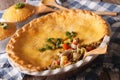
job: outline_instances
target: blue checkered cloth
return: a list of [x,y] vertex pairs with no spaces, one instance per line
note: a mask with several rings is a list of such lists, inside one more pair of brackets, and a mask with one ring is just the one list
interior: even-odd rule
[[[85,79],[87,80],[98,80],[98,75],[100,74],[97,74],[101,72],[101,68],[104,72],[105,68],[107,70],[109,69],[110,71],[119,72],[120,66],[120,53],[119,55],[120,51],[120,26],[116,26],[120,21],[120,16],[110,17],[112,16],[103,16],[103,18],[105,18],[110,25],[112,30],[112,34],[111,38],[112,36],[110,43],[108,54],[104,56],[100,56],[98,60],[88,68],[81,74],[73,75],[72,78],[67,78],[63,80],[84,80]],[[118,5],[105,3],[103,2],[96,2],[85,0],[60,0],[63,2],[62,5],[63,6],[67,7],[68,8],[76,8],[89,10],[94,11],[114,11],[120,13],[120,6]],[[21,73],[12,67],[11,66],[8,61],[5,53],[0,53],[0,80],[22,80],[26,75],[22,73]],[[55,80],[59,80],[60,79],[52,78]],[[0,18],[2,14],[3,13],[0,13]],[[50,80],[48,77],[47,80]],[[85,76],[84,79],[83,76]],[[41,80],[43,79],[38,79]],[[97,77],[95,77],[96,75]]]

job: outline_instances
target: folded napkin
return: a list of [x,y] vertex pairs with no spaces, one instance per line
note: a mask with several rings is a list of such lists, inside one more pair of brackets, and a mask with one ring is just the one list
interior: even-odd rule
[[12,68],[7,59],[7,57],[6,53],[2,53],[4,54],[0,54],[0,79],[5,80],[22,80],[24,76],[24,74],[20,73],[20,72],[13,68]]
[[[120,13],[120,6],[118,5],[105,3],[103,2],[94,2],[86,0],[65,0],[67,1],[61,4],[64,6],[70,8],[76,8],[89,10],[96,11],[115,11]],[[24,77],[26,75],[18,71],[12,67],[11,66],[8,61],[7,58],[7,57],[6,53],[1,53],[0,56],[0,80],[22,80]],[[120,21],[120,17],[119,16],[115,17],[111,17],[108,16],[104,17],[108,22],[110,25],[111,25],[116,22],[119,21]],[[82,74],[79,74],[75,76],[74,75],[72,79],[63,79],[66,80],[82,80],[82,78],[81,77],[85,75],[83,75],[85,72]],[[112,36],[115,36],[114,34],[116,33],[114,31],[116,31],[117,29],[116,25],[115,27],[114,27],[110,27],[113,29],[112,33]],[[111,59],[109,58],[103,57],[102,60],[106,60],[101,63],[104,64],[108,61],[109,62],[111,61],[107,59]],[[111,41],[110,44],[111,49],[112,49],[112,47],[115,49],[115,47],[112,46],[115,45],[117,44],[113,44]],[[92,72],[92,73],[89,74],[92,74],[95,70],[96,71],[95,69],[94,71],[95,67]],[[87,69],[86,72],[90,71],[91,70]],[[92,76],[90,80],[93,80],[93,78]],[[116,32],[118,33],[119,32],[120,34],[120,31],[119,31]],[[94,67],[96,64],[92,65]],[[46,79],[46,80],[50,80],[51,79]],[[96,74],[97,76],[97,73],[95,72]],[[35,0],[30,0],[33,1]],[[0,16],[1,18],[1,13]],[[112,52],[113,50],[110,51]],[[119,35],[117,34],[115,35]],[[98,69],[97,67],[96,69]],[[55,80],[57,80],[56,78]],[[97,64],[98,65],[98,62]],[[52,79],[53,80],[54,78]],[[114,29],[115,28],[115,30]]]

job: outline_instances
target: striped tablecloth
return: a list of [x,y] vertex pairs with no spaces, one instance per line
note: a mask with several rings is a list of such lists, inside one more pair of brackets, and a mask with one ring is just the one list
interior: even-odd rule
[[[26,75],[22,73],[21,73],[15,69],[11,67],[11,66],[8,61],[5,53],[0,53],[0,80],[33,80],[120,80],[120,47],[120,15],[114,17],[108,16],[103,16],[103,18],[105,18],[110,25],[111,31],[112,29],[112,34],[110,44],[108,50],[108,54],[99,56],[97,59],[96,59],[85,68],[82,70],[77,69],[75,73],[75,71],[70,72],[67,76],[67,74],[61,75],[63,74],[59,75],[46,77],[37,77]],[[96,11],[114,11],[120,13],[120,6],[118,5],[105,3],[103,2],[96,2],[85,0],[60,0],[63,1],[62,5],[69,8],[76,8],[89,10]],[[0,13],[0,18],[2,14],[3,13]]]

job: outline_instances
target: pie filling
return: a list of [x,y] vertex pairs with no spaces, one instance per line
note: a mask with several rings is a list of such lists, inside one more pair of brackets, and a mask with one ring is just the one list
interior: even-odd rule
[[65,33],[66,37],[65,39],[59,38],[49,38],[46,40],[46,44],[45,47],[40,48],[39,50],[40,52],[44,52],[48,50],[53,50],[60,49],[57,54],[57,58],[54,60],[52,62],[46,69],[54,69],[64,67],[71,64],[75,63],[80,60],[82,60],[85,52],[88,52],[98,47],[100,44],[102,40],[102,39],[96,42],[94,42],[90,44],[84,45],[86,44],[81,44],[83,40],[75,36],[77,36],[77,33],[72,31],[73,32],[68,32],[68,31]]

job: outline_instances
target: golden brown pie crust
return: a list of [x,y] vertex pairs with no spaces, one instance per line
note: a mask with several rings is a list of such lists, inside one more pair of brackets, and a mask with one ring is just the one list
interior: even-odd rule
[[50,14],[46,15],[34,20],[27,24],[19,30],[16,33],[11,39],[8,44],[6,49],[9,59],[15,63],[17,65],[23,69],[30,71],[41,71],[51,64],[52,60],[56,58],[56,54],[58,50],[53,51],[51,50],[46,51],[42,53],[38,51],[38,48],[42,47],[45,43],[46,38],[53,37],[65,38],[64,33],[64,32],[69,31],[74,31],[78,33],[79,34],[78,36],[79,38],[84,40],[82,44],[89,44],[93,42],[99,41],[101,39],[106,35],[109,35],[109,31],[108,26],[105,20],[104,20],[99,16],[95,14],[92,12],[84,10],[61,10]]
[[15,6],[17,4],[15,4],[13,5],[7,9],[6,10],[3,15],[2,17],[5,21],[10,22],[20,22],[25,20],[29,17],[35,13],[35,7],[31,5],[27,4],[25,4],[25,7],[20,9],[16,9]]
[[8,27],[5,29],[3,29],[0,25],[0,40],[2,40],[14,34],[16,30],[16,27],[14,23],[3,22],[3,23],[7,23]]

